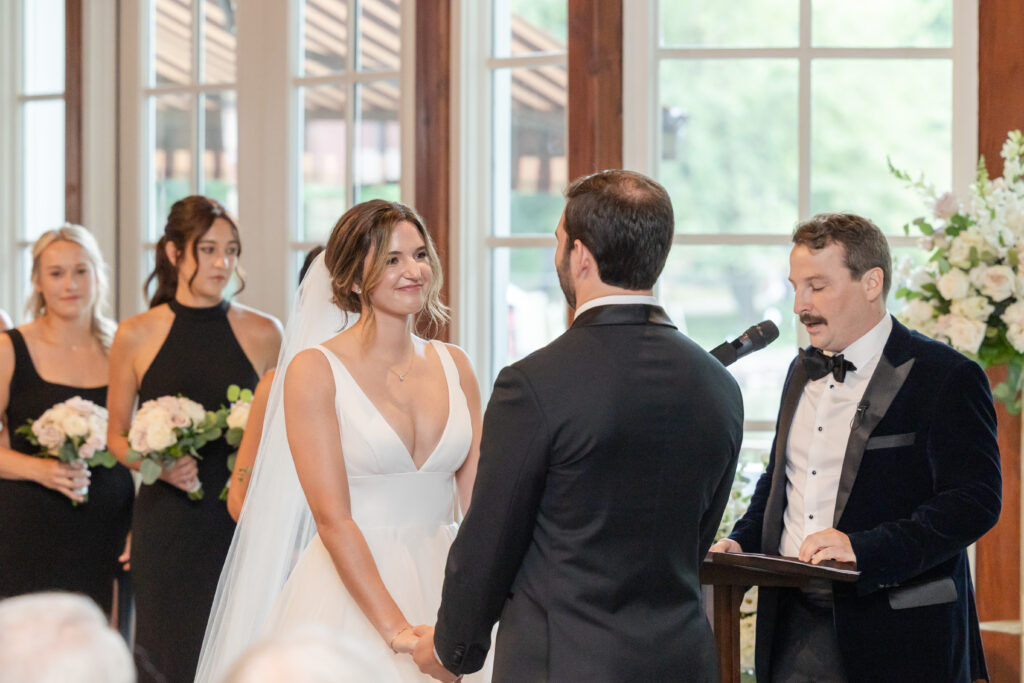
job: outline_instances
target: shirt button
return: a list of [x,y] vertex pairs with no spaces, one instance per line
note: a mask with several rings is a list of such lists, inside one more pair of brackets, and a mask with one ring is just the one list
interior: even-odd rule
[[823,429],[823,427],[822,426],[818,426],[817,429],[820,433]]
[[809,519],[813,519],[815,515],[811,514],[809,515]]
[[812,475],[816,475],[816,470],[812,470],[811,473]]
[[832,383],[829,387],[830,389],[834,389],[835,387],[834,383],[833,385]]

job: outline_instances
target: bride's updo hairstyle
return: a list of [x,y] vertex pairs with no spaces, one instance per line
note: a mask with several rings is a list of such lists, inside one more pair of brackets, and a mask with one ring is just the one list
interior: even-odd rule
[[[239,245],[238,255],[241,256],[241,243],[236,222],[216,199],[198,195],[192,195],[176,201],[172,206],[162,235],[155,248],[155,267],[143,286],[143,292],[147,297],[151,281],[156,280],[156,290],[150,299],[149,308],[174,300],[178,279],[178,267],[167,257],[166,244],[173,243],[178,253],[178,263],[190,244],[194,262],[198,264],[198,241],[209,230],[216,219],[222,218],[228,222]],[[240,282],[236,294],[244,289],[245,282],[240,268],[236,268],[235,276]],[[198,268],[188,283],[190,288],[198,272]]]
[[[428,262],[432,275],[426,294],[425,304],[418,317],[427,321],[429,335],[434,335],[449,318],[447,307],[440,300],[443,274],[434,244],[420,216],[411,208],[401,203],[375,199],[358,204],[345,212],[333,228],[325,252],[325,263],[331,275],[334,302],[345,312],[360,313],[365,305],[367,323],[373,323],[373,309],[369,295],[380,282],[386,266],[392,234],[397,223],[405,221],[415,226],[426,246]],[[371,260],[364,266],[368,253]]]
[[[44,232],[33,245],[31,279],[32,285],[38,285],[41,277],[41,257],[46,248],[58,241],[65,241],[80,245],[83,255],[92,267],[94,286],[91,317],[91,332],[106,350],[110,348],[117,324],[108,316],[109,292],[108,270],[98,243],[90,231],[79,225],[66,223],[60,227]],[[34,320],[46,315],[46,302],[41,292],[35,288],[26,304],[25,310]]]

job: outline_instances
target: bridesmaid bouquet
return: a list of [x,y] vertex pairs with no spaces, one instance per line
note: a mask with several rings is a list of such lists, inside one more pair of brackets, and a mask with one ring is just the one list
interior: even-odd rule
[[[180,396],[164,396],[144,402],[134,416],[127,436],[129,441],[128,462],[140,461],[140,473],[144,484],[152,484],[158,479],[163,470],[185,455],[191,455],[199,460],[198,449],[221,436],[220,417],[218,413],[207,411],[199,403]],[[190,500],[201,500],[204,494],[201,482],[197,482],[195,488],[187,493]]]
[[[56,458],[62,462],[72,464],[81,461],[90,467],[102,466],[110,469],[117,462],[106,448],[106,439],[108,411],[91,401],[75,396],[48,409],[37,420],[31,420],[16,429],[16,433],[21,434],[32,444],[41,449],[34,456]],[[79,491],[88,501],[88,486]]]
[[[236,385],[228,386],[227,397],[231,407],[221,409],[218,413],[223,419],[222,428],[226,428],[225,439],[229,445],[233,446],[236,450],[227,457],[227,467],[229,472],[233,472],[237,454],[237,449],[242,439],[247,422],[253,398],[253,392],[249,389],[243,389]],[[219,500],[226,501],[231,482],[230,476],[219,496]]]

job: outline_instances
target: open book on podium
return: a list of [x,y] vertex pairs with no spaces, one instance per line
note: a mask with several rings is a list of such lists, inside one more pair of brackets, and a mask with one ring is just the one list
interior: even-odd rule
[[816,565],[801,561],[797,558],[749,553],[731,553],[709,552],[703,562],[701,572],[701,582],[705,587],[705,608],[714,630],[718,652],[720,679],[723,683],[740,683],[740,607],[744,593],[751,586],[791,587],[804,588],[813,580],[855,582],[860,574],[854,564],[826,560]]

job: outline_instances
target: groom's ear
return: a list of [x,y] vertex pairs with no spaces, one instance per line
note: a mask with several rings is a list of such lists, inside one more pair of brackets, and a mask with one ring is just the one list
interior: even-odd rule
[[574,241],[570,262],[574,274],[580,279],[587,279],[593,277],[600,279],[600,276],[596,261],[591,251],[578,239]]

